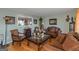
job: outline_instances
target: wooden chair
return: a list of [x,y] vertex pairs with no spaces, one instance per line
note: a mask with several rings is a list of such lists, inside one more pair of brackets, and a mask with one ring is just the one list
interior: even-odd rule
[[14,45],[14,42],[18,42],[19,44],[20,47],[21,45],[22,40],[23,41],[25,37],[23,36],[18,35],[20,34],[24,34],[23,33],[19,33],[18,30],[19,29],[13,29],[15,30],[11,30],[12,41],[12,45]]

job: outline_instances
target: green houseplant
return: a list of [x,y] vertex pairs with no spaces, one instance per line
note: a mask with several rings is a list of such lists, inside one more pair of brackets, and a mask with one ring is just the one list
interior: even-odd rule
[[41,16],[39,19],[39,24],[40,28],[41,28],[43,20],[43,18]]

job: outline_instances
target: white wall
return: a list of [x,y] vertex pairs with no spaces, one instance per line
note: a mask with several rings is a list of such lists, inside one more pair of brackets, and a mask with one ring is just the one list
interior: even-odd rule
[[[59,28],[63,31],[61,32],[65,33],[69,32],[69,24],[70,20],[69,22],[65,22],[67,21],[65,20],[67,15],[69,15],[71,17],[75,17],[76,11],[77,10],[71,10],[73,11],[68,11],[64,13],[58,14],[48,17],[44,18],[44,20],[43,20],[45,28],[52,26],[60,27]],[[53,19],[51,18],[57,18],[57,25],[49,25],[49,19]]]

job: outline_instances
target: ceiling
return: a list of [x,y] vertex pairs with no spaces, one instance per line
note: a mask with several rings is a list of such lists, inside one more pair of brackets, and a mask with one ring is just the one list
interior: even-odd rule
[[34,17],[45,16],[43,17],[51,16],[56,14],[60,14],[73,11],[76,9],[74,8],[2,8],[9,11],[16,12],[26,15]]

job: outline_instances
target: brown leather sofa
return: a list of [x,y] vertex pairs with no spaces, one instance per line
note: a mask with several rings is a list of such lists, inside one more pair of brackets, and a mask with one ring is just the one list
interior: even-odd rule
[[[55,41],[54,42],[51,42],[51,44],[48,45],[46,44],[44,47],[47,46],[47,47],[51,47],[50,51],[79,51],[79,42],[78,39],[75,38],[73,35],[73,33],[68,33],[68,34],[66,34],[65,39],[63,39],[63,41],[62,40],[60,40],[62,43],[59,43]],[[62,46],[60,47],[60,46]],[[60,39],[60,38],[59,38]],[[55,42],[55,43],[54,43]]]

